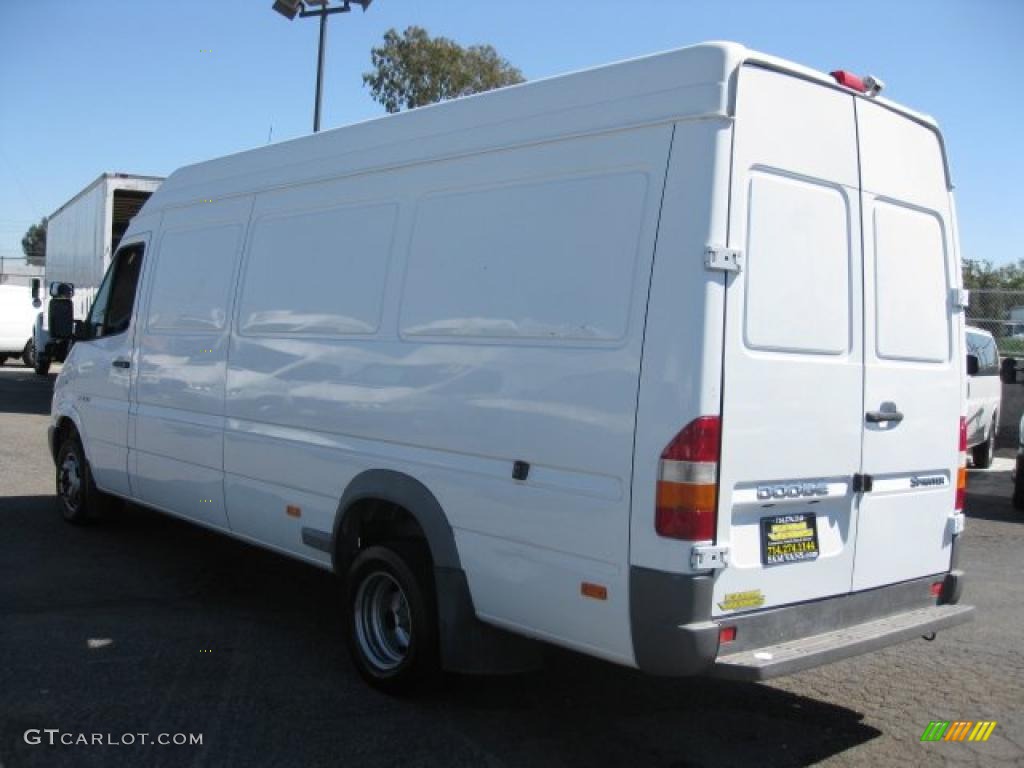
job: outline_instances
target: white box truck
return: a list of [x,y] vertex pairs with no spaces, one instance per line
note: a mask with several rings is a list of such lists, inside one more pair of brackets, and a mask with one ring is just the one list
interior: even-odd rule
[[[84,319],[112,256],[132,219],[164,179],[158,177],[105,172],[57,210],[48,218],[44,285],[48,288],[56,283],[72,284],[76,287],[72,298],[75,319]],[[30,357],[37,373],[45,376],[52,361],[63,361],[68,351],[68,342],[49,338],[45,308],[36,318]],[[32,296],[45,301],[48,297]]]
[[358,671],[375,686],[398,690],[437,670],[484,671],[530,664],[541,640],[656,674],[765,679],[925,635],[970,619],[956,557],[965,493],[964,312],[952,188],[941,135],[933,120],[877,96],[878,82],[837,71],[833,77],[735,45],[715,42],[495,91],[182,168],[158,189],[129,227],[86,320],[73,324],[70,299],[51,301],[51,330],[76,342],[55,386],[50,434],[60,506],[67,521],[83,522],[112,497],[128,499],[335,572],[345,581],[346,638]]

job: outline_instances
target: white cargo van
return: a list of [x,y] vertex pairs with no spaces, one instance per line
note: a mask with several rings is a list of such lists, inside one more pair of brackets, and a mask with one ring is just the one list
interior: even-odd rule
[[964,306],[951,187],[941,136],[932,120],[876,97],[877,83],[837,72],[835,78],[731,44],[706,44],[466,98],[183,168],[168,178],[131,223],[86,320],[73,326],[67,300],[51,301],[51,331],[77,340],[56,384],[51,428],[59,497],[67,520],[78,522],[112,496],[129,499],[334,571],[345,579],[349,645],[363,677],[384,689],[399,689],[435,668],[480,672],[534,664],[539,640],[658,674],[766,679],[965,622],[955,550],[964,519]]
[[981,328],[966,326],[966,363],[967,381],[966,406],[967,442],[975,468],[988,468],[992,465],[999,425],[1002,389],[1000,358],[995,340],[991,333]]

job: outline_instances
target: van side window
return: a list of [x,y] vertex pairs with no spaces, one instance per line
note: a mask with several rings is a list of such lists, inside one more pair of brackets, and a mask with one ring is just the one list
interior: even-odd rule
[[94,338],[122,333],[129,328],[143,259],[144,246],[140,243],[120,249],[115,256],[92,305],[88,318],[88,322]]

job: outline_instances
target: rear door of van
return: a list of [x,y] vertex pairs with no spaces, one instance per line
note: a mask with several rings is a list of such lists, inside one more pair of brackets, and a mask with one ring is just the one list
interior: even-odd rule
[[[952,293],[959,285],[959,269],[942,148],[935,132],[877,103],[855,99],[860,147],[865,267],[865,422],[862,473],[870,479],[871,489],[860,497],[853,591],[946,571],[950,566],[952,531],[949,519],[955,505],[959,459],[959,427],[962,408],[963,320]],[[899,413],[901,421],[874,421],[879,411]]]
[[[955,264],[942,223],[949,219],[941,153],[920,159],[930,185],[938,172],[940,189],[927,198],[909,192],[880,167],[906,148],[889,146],[891,130],[916,146],[923,137],[902,137],[903,129],[934,134],[896,113],[870,114],[867,126],[858,110],[881,108],[843,91],[769,69],[745,65],[738,79],[728,245],[742,251],[742,271],[729,277],[726,304],[717,542],[729,546],[728,564],[715,581],[714,614],[807,601],[949,569],[949,542],[942,529],[953,507],[959,411],[956,318],[950,300]],[[862,192],[861,174],[876,186]]]

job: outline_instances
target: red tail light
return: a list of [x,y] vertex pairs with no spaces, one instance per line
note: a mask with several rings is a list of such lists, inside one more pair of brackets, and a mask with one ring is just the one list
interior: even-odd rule
[[664,449],[659,466],[655,523],[656,532],[663,537],[697,541],[714,540],[717,520],[717,477],[721,435],[719,416],[702,416],[686,425]]
[[966,474],[967,452],[967,433],[966,418],[961,415],[959,425],[959,447],[960,457],[959,466],[957,472],[957,480],[954,510],[958,511],[963,510],[965,505],[967,478]]

